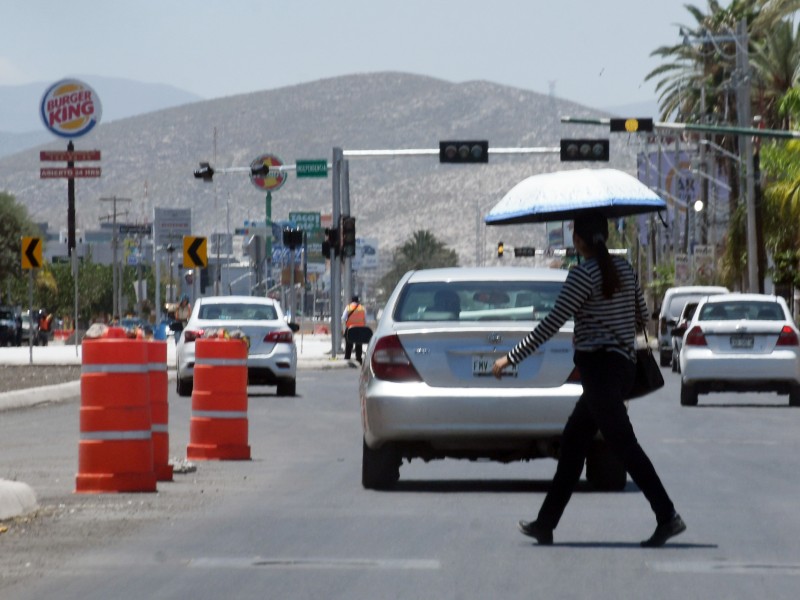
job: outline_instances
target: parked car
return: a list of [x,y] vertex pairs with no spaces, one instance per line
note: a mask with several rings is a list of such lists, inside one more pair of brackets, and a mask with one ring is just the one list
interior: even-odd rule
[[230,331],[241,330],[249,337],[248,365],[248,385],[276,385],[278,396],[293,396],[296,391],[297,352],[292,333],[298,329],[297,324],[288,324],[278,302],[268,298],[244,296],[200,297],[195,303],[190,317],[185,327],[181,327],[180,322],[175,322],[172,326],[181,330],[176,349],[177,391],[180,396],[191,396],[193,385],[193,371],[195,359],[195,340],[201,337],[205,330],[223,328]]
[[669,288],[665,293],[660,309],[660,313],[658,317],[658,336],[659,362],[662,367],[670,365],[672,357],[672,338],[671,331],[676,325],[682,310],[687,302],[698,302],[706,296],[715,294],[728,293],[728,289],[721,286],[684,286]]
[[[491,373],[493,363],[526,336],[552,309],[568,273],[563,270],[507,267],[433,269],[408,272],[399,282],[388,301],[366,351],[359,384],[363,437],[362,484],[365,488],[384,489],[398,482],[402,460],[455,458],[507,462],[557,456],[560,438],[566,421],[582,391],[578,372],[573,363],[573,323],[568,321],[549,342],[498,381]],[[609,454],[602,439],[596,440],[588,456],[586,478],[599,489],[622,489],[626,482],[625,468]]]
[[710,296],[700,303],[684,337],[680,358],[681,380],[681,405],[692,406],[698,404],[698,394],[726,391],[769,391],[789,395],[789,406],[800,406],[800,333],[783,298],[760,294],[726,294]]
[[18,325],[16,312],[12,307],[0,306],[0,346],[5,346],[18,345]]
[[35,320],[31,322],[30,314],[27,311],[20,316],[21,324],[19,334],[19,345],[29,345],[29,339],[32,339],[33,345],[39,345],[38,324]]
[[679,358],[683,337],[692,318],[698,304],[697,302],[689,302],[684,305],[676,325],[671,331],[672,343],[671,368],[673,372],[680,372]]

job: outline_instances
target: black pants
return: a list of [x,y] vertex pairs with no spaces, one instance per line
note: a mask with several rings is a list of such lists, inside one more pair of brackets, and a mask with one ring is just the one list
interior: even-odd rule
[[362,344],[358,343],[353,343],[345,340],[345,352],[344,356],[345,360],[349,360],[351,356],[353,348],[355,347],[355,356],[357,361],[360,362],[362,361]]
[[632,385],[635,365],[618,352],[575,352],[575,362],[581,374],[583,392],[566,424],[562,437],[561,452],[553,481],[539,512],[538,520],[544,527],[555,528],[559,521],[582,472],[588,451],[598,430],[600,431],[612,451],[620,459],[628,473],[649,502],[659,524],[668,520],[674,515],[674,507],[651,462],[637,441],[623,399]]

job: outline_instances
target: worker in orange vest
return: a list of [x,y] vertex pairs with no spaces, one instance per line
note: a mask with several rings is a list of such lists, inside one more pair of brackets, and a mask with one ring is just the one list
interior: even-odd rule
[[348,330],[354,327],[366,327],[366,314],[364,306],[359,302],[359,297],[356,295],[351,298],[351,303],[346,307],[342,316],[343,332],[345,339],[345,360],[349,360],[353,349],[355,347],[356,360],[360,363],[362,362],[362,344],[351,342],[347,334]]

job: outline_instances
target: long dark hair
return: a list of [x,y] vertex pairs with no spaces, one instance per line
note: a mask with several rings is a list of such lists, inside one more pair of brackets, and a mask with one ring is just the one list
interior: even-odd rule
[[605,299],[610,299],[614,293],[621,289],[621,284],[617,270],[605,244],[608,237],[608,220],[600,214],[593,214],[576,218],[574,222],[574,231],[591,249],[600,269],[602,277],[602,292]]

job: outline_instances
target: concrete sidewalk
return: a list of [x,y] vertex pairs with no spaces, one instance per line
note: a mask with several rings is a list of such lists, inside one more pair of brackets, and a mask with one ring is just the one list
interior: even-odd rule
[[[53,343],[45,347],[0,348],[0,365],[81,365],[81,347]],[[321,334],[295,335],[298,358],[297,370],[320,370],[351,367],[351,361],[345,360],[341,354],[331,358],[332,344],[330,335]],[[0,411],[29,406],[45,402],[55,402],[80,395],[80,380],[62,384],[0,393]],[[37,508],[36,496],[33,490],[25,483],[0,479],[0,520],[11,518],[32,512]],[[167,341],[167,364],[171,380],[175,379],[175,340],[171,337]]]

